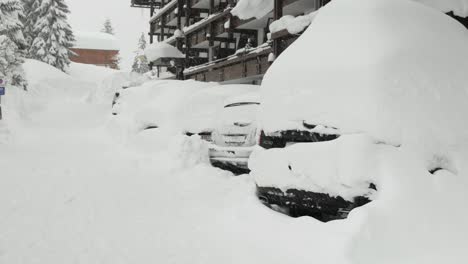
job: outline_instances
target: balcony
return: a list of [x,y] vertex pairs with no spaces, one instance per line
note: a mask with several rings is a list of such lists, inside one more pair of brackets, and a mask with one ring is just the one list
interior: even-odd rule
[[260,79],[267,71],[270,65],[268,58],[272,50],[269,42],[256,48],[250,49],[245,51],[241,51],[228,57],[186,69],[184,72],[186,78],[192,79],[200,81],[227,82],[238,80],[251,80]]
[[151,7],[152,2],[153,3],[155,7],[160,7],[162,3],[161,4],[161,0],[131,0],[131,6],[134,7],[148,8]]
[[157,10],[156,14],[151,17],[150,19],[150,23],[152,23],[157,20],[160,20],[161,17],[169,12],[174,12],[174,11],[177,7],[178,0],[172,0],[172,1],[168,3],[163,7],[158,10]]
[[[190,41],[192,47],[208,47],[208,43],[210,34],[213,34],[212,38],[219,37],[221,33],[228,32],[224,25],[230,18],[230,9],[226,10],[209,16],[188,27],[184,28],[184,32],[187,37]],[[210,32],[210,27],[212,27],[214,31]]]

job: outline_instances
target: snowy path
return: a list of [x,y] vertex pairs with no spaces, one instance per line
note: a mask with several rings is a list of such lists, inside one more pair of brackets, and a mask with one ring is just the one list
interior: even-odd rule
[[203,165],[188,169],[174,168],[167,155],[140,156],[113,143],[102,125],[108,116],[108,112],[104,107],[76,102],[51,103],[45,110],[32,116],[32,121],[19,131],[12,142],[2,145],[0,149],[0,263],[113,263],[308,263],[317,259],[324,259],[332,263],[343,263],[341,253],[329,256],[329,252],[344,252],[344,238],[348,236],[343,226],[330,224],[326,226],[309,218],[292,219],[274,212],[261,205],[254,196],[254,185],[248,176],[234,177],[228,173]]

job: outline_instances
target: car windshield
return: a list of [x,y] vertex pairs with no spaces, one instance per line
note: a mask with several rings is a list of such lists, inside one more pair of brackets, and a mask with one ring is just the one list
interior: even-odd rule
[[237,102],[239,103],[234,103],[226,105],[224,108],[234,107],[238,106],[251,105],[260,105],[260,103],[256,102]]

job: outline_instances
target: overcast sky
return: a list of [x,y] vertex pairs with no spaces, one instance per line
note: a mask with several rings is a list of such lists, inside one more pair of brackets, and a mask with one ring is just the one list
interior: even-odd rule
[[[84,31],[99,32],[106,18],[110,18],[114,27],[121,51],[121,68],[124,70],[129,70],[133,61],[134,56],[134,52],[137,48],[138,39],[143,31],[146,35],[149,29],[148,23],[149,19],[149,9],[130,8],[130,0],[66,0],[71,12],[69,19],[70,23],[75,31]],[[149,41],[147,34],[147,41]]]

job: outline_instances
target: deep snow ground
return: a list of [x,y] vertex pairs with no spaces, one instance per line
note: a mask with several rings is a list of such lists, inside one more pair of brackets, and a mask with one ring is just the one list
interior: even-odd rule
[[151,135],[135,135],[124,142],[114,137],[106,124],[110,116],[109,104],[91,104],[86,99],[86,84],[77,79],[66,81],[85,90],[72,96],[58,84],[64,82],[59,78],[48,84],[47,99],[39,93],[27,100],[37,100],[36,105],[23,121],[10,122],[12,138],[0,145],[0,263],[113,263],[311,263],[320,259],[322,263],[345,263],[345,246],[354,228],[348,223],[330,223],[326,225],[309,218],[293,219],[272,211],[260,204],[254,195],[254,184],[248,175],[234,177],[229,173],[212,168],[196,157],[198,142],[184,138],[171,139],[172,150],[140,148],[135,139],[140,137],[143,142]]

